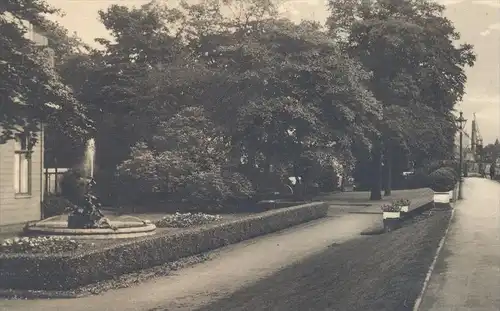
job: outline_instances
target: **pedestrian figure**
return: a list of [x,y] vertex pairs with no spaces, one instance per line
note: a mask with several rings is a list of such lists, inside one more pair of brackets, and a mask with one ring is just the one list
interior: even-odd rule
[[493,180],[495,176],[495,164],[497,163],[492,163],[490,167],[490,176],[491,180]]

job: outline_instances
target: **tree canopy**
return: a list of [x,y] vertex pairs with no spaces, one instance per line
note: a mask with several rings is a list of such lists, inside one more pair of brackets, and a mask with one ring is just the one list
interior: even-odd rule
[[[444,159],[450,154],[456,129],[453,116],[454,107],[464,94],[465,67],[474,65],[475,57],[469,44],[458,45],[459,36],[451,22],[442,15],[443,7],[426,0],[380,1],[330,0],[330,16],[325,27],[313,21],[293,22],[279,16],[276,4],[267,0],[206,0],[194,5],[183,2],[177,9],[155,1],[139,7],[113,5],[99,13],[100,20],[114,40],[97,39],[105,48],[94,51],[59,25],[47,21],[42,15],[57,12],[38,0],[20,2],[8,1],[3,9],[44,29],[53,42],[57,65],[55,70],[45,64],[33,43],[22,38],[23,29],[3,19],[2,26],[10,30],[10,37],[2,36],[7,58],[21,59],[19,51],[26,51],[29,67],[22,64],[2,67],[7,74],[4,95],[11,99],[0,125],[6,130],[18,125],[29,127],[25,120],[55,120],[54,132],[70,124],[83,137],[94,136],[97,146],[97,163],[103,184],[128,186],[127,195],[139,197],[145,194],[157,193],[202,205],[205,199],[219,203],[284,183],[289,176],[301,176],[306,187],[312,187],[325,177],[352,171],[355,165],[370,168],[373,177],[372,190],[380,196],[380,177],[384,169],[387,176],[393,176],[391,168],[404,169],[402,157],[417,164],[425,159]],[[26,105],[18,105],[14,98],[26,99]],[[35,91],[34,85],[44,85],[41,91]],[[28,77],[34,77],[44,83],[34,82]],[[15,84],[17,75],[24,83]]]
[[72,89],[64,82],[48,60],[47,50],[37,45],[27,37],[29,24],[39,30],[43,30],[54,25],[46,20],[46,14],[56,14],[57,10],[48,6],[43,0],[25,1],[7,0],[0,4],[0,65],[0,97],[1,103],[0,126],[2,130],[3,141],[13,138],[14,134],[18,132],[29,132],[35,141],[41,124],[51,124],[58,127],[60,131],[67,133],[73,137],[81,136],[89,127],[91,122],[86,116],[84,107],[75,99]]
[[[466,82],[465,67],[473,65],[476,58],[469,44],[457,45],[456,41],[460,39],[451,22],[442,15],[444,7],[430,1],[405,1],[383,0],[374,1],[338,0],[329,0],[331,15],[327,22],[331,34],[351,57],[359,60],[372,75],[369,88],[383,107],[383,116],[377,127],[382,135],[375,140],[381,145],[377,152],[383,152],[389,159],[394,148],[407,150],[414,161],[431,158],[440,158],[451,153],[456,129],[453,113],[456,103],[462,99]],[[374,173],[375,182],[378,183],[380,170]],[[382,157],[377,155],[375,162],[379,162]],[[374,197],[380,198],[380,194],[373,193]]]

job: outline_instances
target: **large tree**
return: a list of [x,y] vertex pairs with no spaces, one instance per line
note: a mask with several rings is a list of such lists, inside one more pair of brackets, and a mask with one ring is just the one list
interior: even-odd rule
[[52,66],[44,47],[40,47],[26,37],[29,23],[36,29],[44,29],[49,24],[45,15],[56,14],[57,10],[51,8],[44,0],[7,0],[0,3],[0,110],[0,125],[3,139],[11,139],[16,132],[28,132],[35,141],[41,124],[48,124],[71,137],[78,137],[84,134],[89,127],[90,123],[85,115],[85,110],[74,97],[71,88],[66,85]]
[[[429,1],[406,1],[384,0],[374,1],[330,0],[331,16],[327,22],[331,35],[342,43],[347,53],[361,61],[367,69],[373,73],[369,88],[384,107],[384,117],[378,126],[381,135],[374,138],[374,147],[372,153],[373,184],[371,198],[380,200],[380,162],[384,157],[390,172],[391,154],[395,149],[408,149],[413,156],[437,158],[449,152],[455,129],[452,114],[455,104],[462,99],[466,77],[463,68],[473,65],[475,57],[469,44],[459,45],[455,43],[459,36],[451,22],[442,15],[444,7]],[[390,194],[390,180],[387,184],[386,194]]]
[[[150,5],[133,10],[113,6],[106,13],[101,13],[106,26],[115,32],[116,43],[107,43],[107,52],[101,57],[107,66],[101,66],[102,70],[112,72],[113,81],[122,78],[109,89],[102,80],[95,88],[100,100],[93,100],[106,110],[126,105],[135,121],[131,122],[128,116],[115,115],[120,123],[127,119],[126,124],[118,126],[111,122],[126,138],[131,123],[136,126],[134,134],[141,133],[146,143],[134,154],[151,152],[155,159],[169,160],[158,154],[183,155],[187,163],[197,162],[195,173],[203,168],[195,154],[178,153],[174,143],[160,147],[148,137],[163,136],[158,130],[171,122],[170,117],[180,111],[197,111],[213,124],[217,134],[206,133],[198,135],[218,144],[210,150],[216,150],[228,160],[217,163],[227,169],[242,171],[260,186],[265,179],[253,177],[262,173],[277,177],[296,175],[315,178],[312,170],[322,166],[331,167],[336,160],[347,166],[352,161],[351,148],[368,148],[375,131],[371,125],[380,118],[380,105],[364,86],[369,77],[358,62],[348,58],[317,24],[308,22],[297,25],[287,20],[276,19],[269,4],[257,1],[247,2],[251,8],[243,18],[226,17],[218,1],[210,1],[199,5],[183,6],[183,12],[175,14],[167,8],[157,9],[153,12],[171,12],[161,17],[163,23],[153,23],[156,31],[148,32],[146,37],[166,34],[161,44],[162,48],[175,49],[170,58],[158,48],[149,50],[155,43],[142,44],[145,35],[142,29],[157,17],[156,13],[150,12]],[[176,135],[185,135],[197,126],[185,126],[175,130]],[[147,131],[142,129],[141,120],[154,120],[147,125]],[[164,106],[149,104],[167,102],[172,98],[175,103]],[[130,69],[142,70],[140,74],[125,75]],[[166,29],[179,29],[173,34],[167,34]],[[201,152],[205,148],[194,148],[191,153]],[[146,107],[151,107],[151,114],[146,114]],[[97,91],[105,85],[107,92]],[[214,171],[206,167],[206,173]],[[149,84],[155,87],[144,88]]]
[[237,154],[244,154],[249,167],[258,167],[266,171],[273,167],[289,167],[288,174],[307,175],[302,164],[317,157],[313,162],[321,162],[327,154],[332,159],[347,159],[354,142],[366,148],[370,141],[366,139],[374,129],[369,125],[379,118],[379,105],[363,86],[369,77],[359,64],[342,54],[317,24],[306,22],[296,25],[289,21],[269,19],[242,25],[236,31],[218,34],[218,46],[210,46],[210,52],[205,54],[214,64],[219,75],[223,77],[224,91],[217,93],[220,83],[211,88],[213,92],[204,97],[212,104],[213,118],[223,123],[233,148],[237,148]]

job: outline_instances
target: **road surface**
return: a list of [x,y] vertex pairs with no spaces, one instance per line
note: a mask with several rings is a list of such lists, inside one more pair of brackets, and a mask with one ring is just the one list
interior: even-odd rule
[[453,221],[451,225],[442,251],[439,256],[421,305],[419,311],[437,311],[450,310],[485,311],[500,310],[500,183],[486,179],[478,178],[467,178],[464,185],[464,200],[457,204]]

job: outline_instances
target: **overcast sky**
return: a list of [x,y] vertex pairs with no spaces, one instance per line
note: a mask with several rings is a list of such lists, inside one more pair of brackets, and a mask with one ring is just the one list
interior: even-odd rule
[[[473,44],[478,57],[475,67],[468,71],[467,93],[463,101],[457,108],[462,109],[467,119],[471,120],[473,112],[475,112],[485,144],[493,142],[500,134],[500,2],[496,0],[438,0],[447,6],[446,16],[454,22],[457,29],[462,35],[462,41]],[[76,31],[87,43],[92,43],[95,37],[109,37],[104,27],[99,23],[97,11],[113,4],[117,4],[129,6],[139,6],[149,2],[149,0],[46,0],[52,5],[63,10],[67,15],[56,19],[71,32]],[[298,21],[302,19],[313,19],[323,22],[327,16],[325,1],[321,0],[290,0],[283,4],[283,14],[292,19]],[[164,0],[169,4],[176,5],[177,1],[173,0]],[[470,120],[467,125],[470,129]]]

